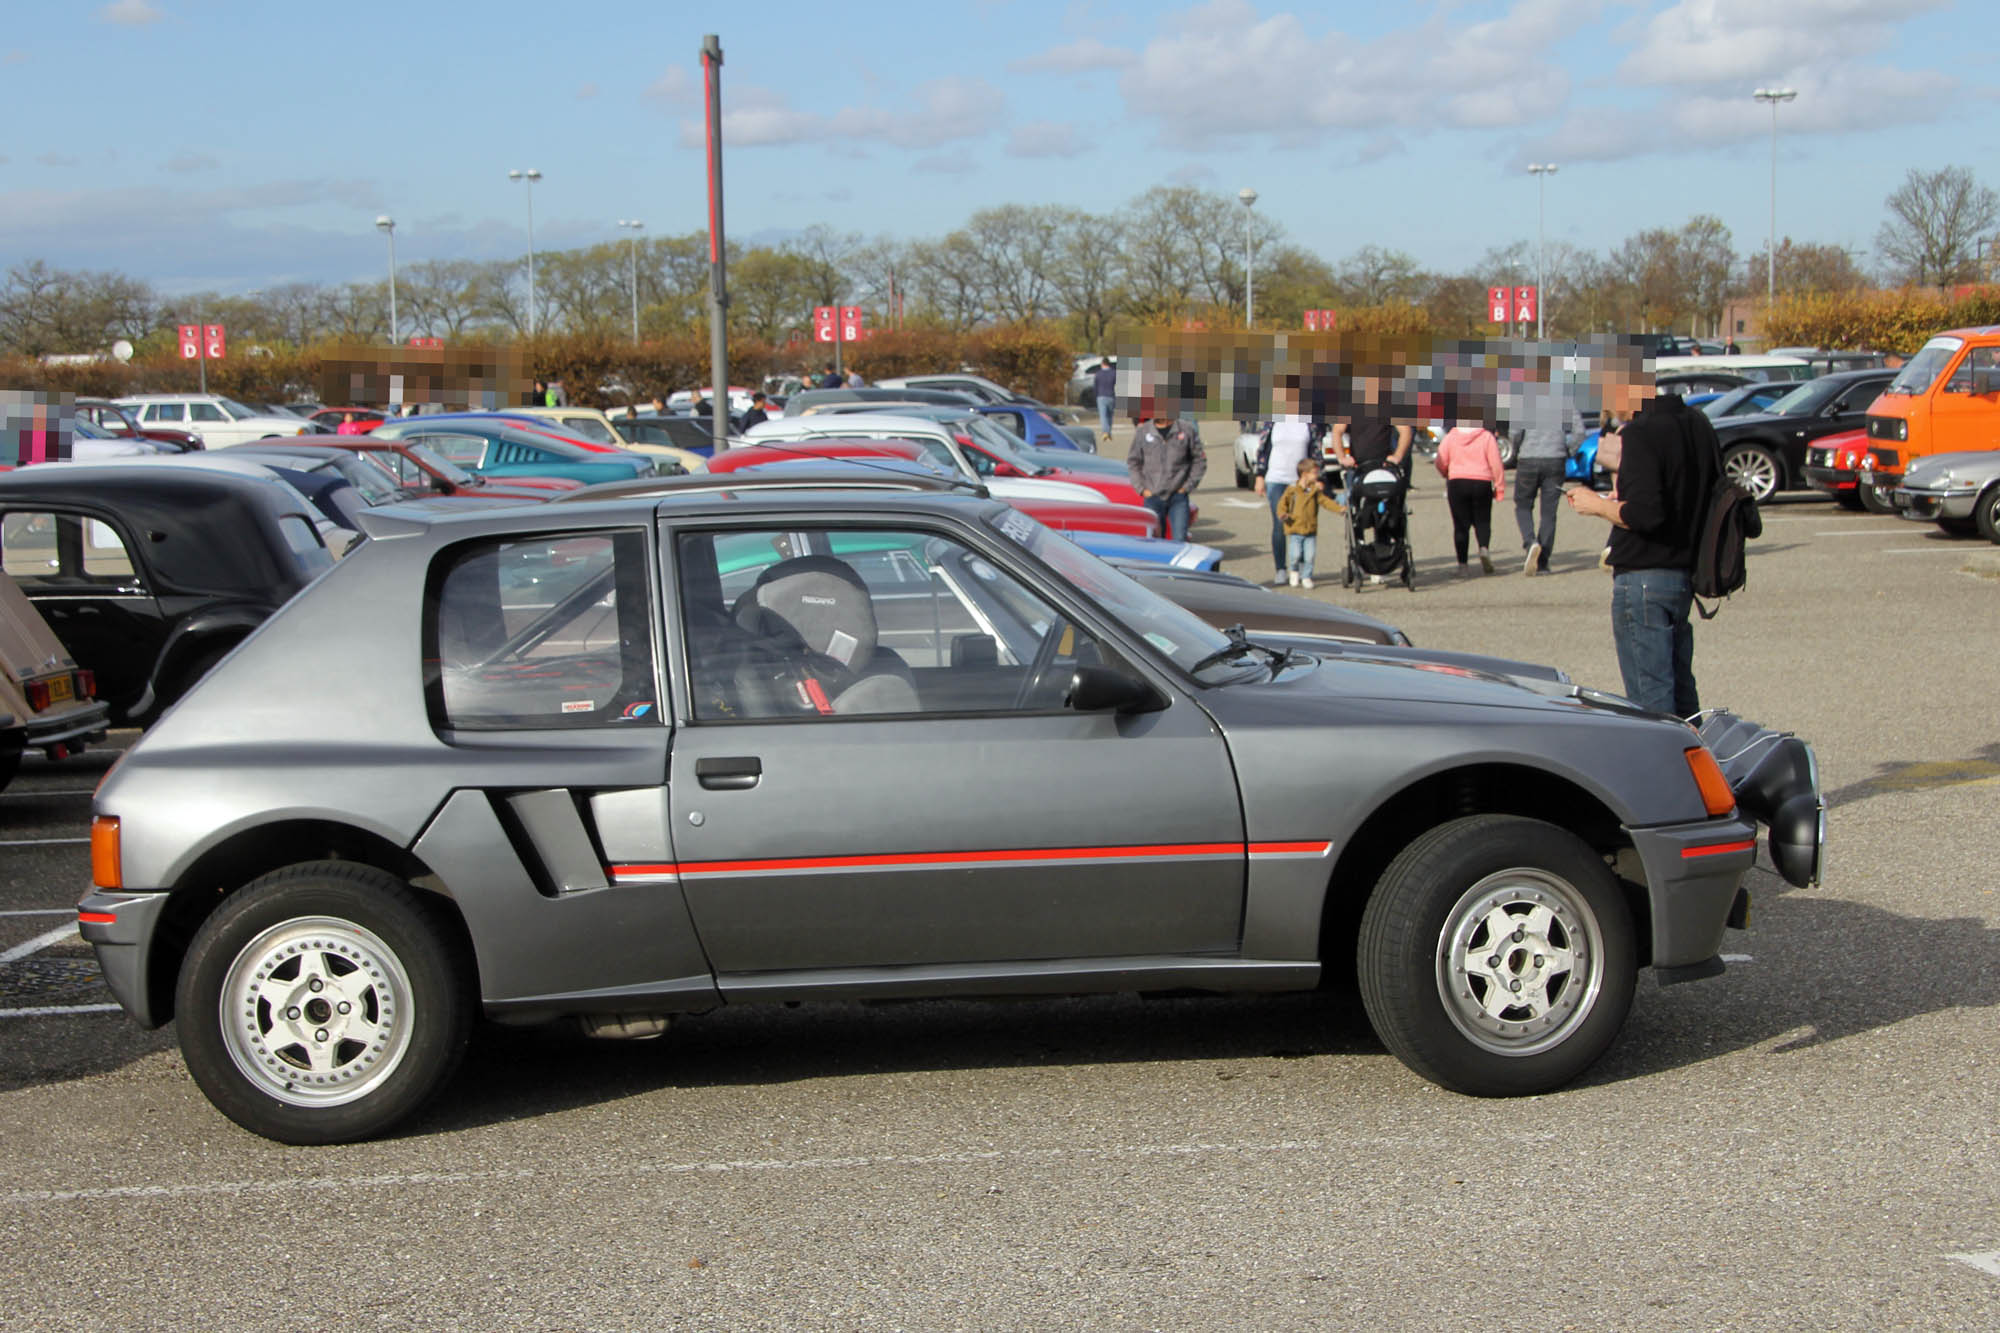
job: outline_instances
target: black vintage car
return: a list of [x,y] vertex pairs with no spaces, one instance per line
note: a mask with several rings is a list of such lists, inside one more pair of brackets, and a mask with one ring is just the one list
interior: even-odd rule
[[1896,370],[1881,368],[1827,374],[1803,383],[1776,401],[1762,414],[1729,417],[1715,423],[1727,476],[1761,502],[1779,490],[1794,490],[1806,488],[1805,457],[1808,444],[1824,435],[1863,427],[1868,407],[1896,376]]
[[37,465],[0,476],[0,560],[81,667],[95,672],[100,697],[110,702],[114,723],[145,726],[202,677],[212,665],[333,562],[311,515],[288,489],[247,475],[141,464]]

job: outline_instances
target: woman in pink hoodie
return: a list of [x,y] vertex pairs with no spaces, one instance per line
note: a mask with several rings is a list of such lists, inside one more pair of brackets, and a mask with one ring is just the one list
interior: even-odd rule
[[1447,501],[1453,524],[1453,541],[1460,576],[1468,574],[1468,532],[1476,532],[1479,559],[1483,573],[1492,574],[1494,567],[1489,552],[1492,504],[1504,499],[1504,473],[1494,433],[1477,422],[1463,422],[1443,436],[1435,458],[1436,467],[1446,480]]

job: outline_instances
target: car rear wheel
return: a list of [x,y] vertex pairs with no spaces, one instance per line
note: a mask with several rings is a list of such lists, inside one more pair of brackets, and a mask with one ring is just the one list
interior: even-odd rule
[[265,876],[226,901],[201,927],[182,965],[175,1001],[181,1045],[191,1076],[220,1111],[251,1132],[291,1145],[351,1142],[380,1132],[424,1103],[454,1071],[468,1040],[475,1003],[451,931],[417,891],[383,871],[350,863],[326,862],[289,867]]
[[1743,488],[1754,500],[1763,503],[1779,490],[1781,469],[1777,458],[1763,446],[1747,443],[1735,445],[1725,451],[1723,462],[1725,478]]
[[1973,517],[1979,534],[1991,542],[2000,543],[2000,486],[1993,486],[1983,493],[1975,504]]
[[1867,482],[1856,482],[1856,494],[1861,507],[1871,514],[1882,515],[1892,515],[1897,512],[1887,489]]
[[1510,816],[1478,815],[1451,821],[1420,836],[1386,869],[1364,912],[1357,947],[1357,967],[1365,1009],[1384,1044],[1414,1071],[1454,1091],[1481,1096],[1525,1095],[1554,1089],[1574,1078],[1604,1053],[1622,1025],[1635,989],[1634,930],[1620,890],[1601,857],[1572,833],[1542,821]]

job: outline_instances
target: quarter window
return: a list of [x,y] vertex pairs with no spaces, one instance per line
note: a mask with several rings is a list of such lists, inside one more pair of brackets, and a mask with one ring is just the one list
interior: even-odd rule
[[14,511],[0,518],[0,566],[24,588],[138,590],[140,582],[132,556],[117,530],[102,521],[82,515],[51,512]]
[[179,403],[156,403],[148,405],[146,411],[148,421],[181,421],[185,419],[184,406]]
[[638,532],[550,534],[469,544],[450,551],[434,566],[426,597],[426,685],[433,724],[442,729],[467,730],[568,728],[658,723],[645,538]]
[[218,406],[209,403],[197,402],[190,405],[191,420],[199,422],[223,422],[231,419]]
[[984,554],[950,537],[917,530],[763,529],[683,534],[676,547],[694,718],[705,721],[760,719],[816,720],[852,715],[978,713],[1060,710],[1075,667],[1107,661],[1097,641],[1041,595]]

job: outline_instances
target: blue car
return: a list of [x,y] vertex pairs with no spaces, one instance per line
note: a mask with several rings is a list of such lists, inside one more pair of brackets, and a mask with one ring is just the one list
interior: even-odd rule
[[1094,453],[1096,449],[1095,433],[1084,427],[1065,427],[1037,408],[1017,403],[979,405],[976,410],[983,415],[993,418],[1022,444],[1030,448]]
[[512,418],[489,414],[444,414],[400,419],[377,427],[375,438],[424,444],[450,461],[481,476],[498,480],[513,476],[562,477],[588,485],[656,475],[657,468],[653,459],[626,450],[574,443],[525,424],[534,418]]

